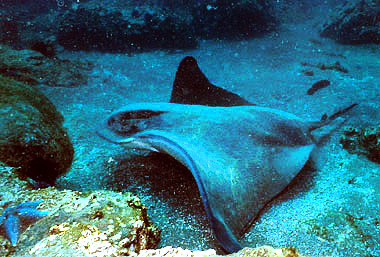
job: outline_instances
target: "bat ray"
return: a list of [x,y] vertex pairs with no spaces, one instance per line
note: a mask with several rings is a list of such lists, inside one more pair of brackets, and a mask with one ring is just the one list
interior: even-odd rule
[[283,190],[304,166],[316,144],[311,132],[315,129],[324,126],[341,114],[351,109],[353,105],[319,121],[305,121],[295,115],[275,109],[253,106],[215,107],[200,105],[190,105],[171,103],[137,103],[128,105],[124,108],[112,114],[102,123],[97,132],[103,138],[113,143],[120,144],[132,149],[145,149],[170,155],[189,169],[196,181],[213,232],[223,248],[228,252],[235,252],[243,248],[237,239],[250,226],[262,207]]
[[185,56],[180,63],[176,73],[175,79],[173,84],[173,88],[170,101],[171,103],[190,104],[213,106],[229,106],[252,105],[253,104],[236,94],[214,85],[210,82],[200,69],[195,58],[191,56]]

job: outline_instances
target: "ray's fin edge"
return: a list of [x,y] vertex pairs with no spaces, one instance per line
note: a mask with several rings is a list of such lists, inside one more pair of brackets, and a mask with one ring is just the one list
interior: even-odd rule
[[135,137],[144,140],[149,140],[153,146],[161,152],[168,154],[174,158],[188,168],[192,174],[197,184],[204,206],[210,225],[215,236],[218,241],[225,252],[230,253],[234,253],[244,248],[238,241],[236,237],[225,223],[218,213],[212,210],[210,206],[208,196],[206,190],[202,181],[199,175],[199,172],[197,166],[194,161],[184,148],[168,138],[160,135],[152,134],[144,134]]

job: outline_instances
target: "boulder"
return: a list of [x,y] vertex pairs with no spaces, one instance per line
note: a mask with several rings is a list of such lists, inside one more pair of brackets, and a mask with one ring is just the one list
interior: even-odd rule
[[349,153],[354,154],[362,154],[366,156],[370,160],[377,163],[380,163],[380,125],[378,126],[374,126],[362,128],[358,128],[350,127],[345,130],[343,135],[340,140],[340,142],[345,150],[346,149]]
[[263,0],[243,0],[237,1],[221,0],[217,1],[207,0],[192,6],[191,12],[194,34],[201,39],[244,39],[256,36],[265,32],[271,31],[275,28],[276,20],[273,13],[272,2]]
[[36,181],[51,184],[55,182],[56,178],[66,172],[71,165],[73,158],[74,150],[66,130],[62,127],[63,119],[62,115],[58,112],[53,104],[41,93],[36,89],[28,85],[0,75],[0,160],[10,166],[17,167],[21,167],[20,172]]
[[87,84],[88,78],[88,72],[93,66],[89,63],[77,60],[63,60],[53,56],[47,57],[53,50],[49,51],[47,44],[45,49],[42,45],[35,45],[35,47],[38,51],[23,49],[25,50],[15,50],[7,46],[0,45],[0,75],[31,85],[45,84],[49,86],[74,87]]
[[124,6],[120,6],[119,3],[100,2],[90,3],[81,5],[76,9],[71,9],[64,14],[61,20],[57,36],[58,43],[67,49],[76,50],[94,50],[106,52],[137,52],[155,49],[185,49],[197,47],[197,42],[192,33],[191,23],[189,19],[176,13],[157,6],[146,4],[139,6],[134,6],[125,2]]
[[255,248],[245,248],[236,253],[225,255],[216,255],[216,251],[212,249],[205,251],[191,251],[187,249],[175,248],[169,246],[161,249],[151,250],[145,250],[141,251],[138,257],[196,257],[215,257],[219,256],[232,257],[239,257],[243,256],[250,257],[307,257],[302,255],[294,248],[274,248],[270,246],[263,246]]
[[197,48],[199,40],[208,39],[243,39],[256,36],[264,32],[274,30],[276,22],[273,1],[258,0],[218,1],[211,0],[199,1],[194,0],[184,1],[155,0],[145,1],[118,1],[114,0],[106,1],[97,0],[89,1],[78,1],[66,0],[62,6],[58,6],[55,1],[49,4],[49,8],[31,9],[28,4],[14,3],[10,5],[0,5],[4,9],[0,11],[0,41],[18,49],[29,48],[37,44],[50,44],[58,48],[58,44],[69,50],[76,50],[130,53],[160,49],[167,50],[183,50]]
[[160,240],[160,231],[150,220],[146,208],[137,197],[129,193],[120,193],[109,191],[97,191],[81,192],[69,190],[58,190],[53,187],[37,190],[31,189],[27,182],[19,179],[16,175],[15,168],[7,167],[0,163],[0,213],[7,207],[12,207],[18,204],[26,202],[41,201],[38,207],[39,210],[48,212],[50,214],[35,222],[28,223],[21,226],[20,236],[16,247],[11,247],[9,241],[5,236],[4,231],[0,230],[0,256],[35,257],[41,256],[54,257],[58,255],[63,257],[80,256],[96,256],[100,257],[117,256],[135,256],[144,249],[154,248]]
[[380,20],[379,16],[380,10],[380,0],[357,0],[355,1],[348,1],[343,5],[341,5],[334,10],[326,22],[322,26],[320,32],[320,36],[331,38],[340,43],[347,44],[380,43]]

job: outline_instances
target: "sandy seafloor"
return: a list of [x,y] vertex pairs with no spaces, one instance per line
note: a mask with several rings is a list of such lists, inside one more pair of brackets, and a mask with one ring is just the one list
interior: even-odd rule
[[[356,102],[360,105],[352,110],[344,124],[340,119],[327,128],[317,131],[318,136],[334,131],[326,143],[313,153],[313,164],[303,170],[290,186],[264,209],[250,230],[240,239],[244,245],[254,247],[266,244],[275,247],[297,247],[302,254],[314,256],[380,256],[380,165],[369,161],[364,156],[352,155],[343,150],[339,142],[344,128],[351,126],[361,127],[380,124],[380,68],[380,47],[376,45],[344,46],[318,36],[316,27],[304,25],[285,25],[277,31],[256,39],[240,42],[210,41],[202,42],[197,50],[174,52],[155,51],[131,55],[76,52],[63,52],[61,58],[79,58],[91,61],[95,66],[88,84],[77,88],[39,87],[53,102],[65,117],[65,123],[75,148],[75,159],[71,170],[57,181],[57,187],[78,190],[109,188],[135,192],[148,208],[151,218],[162,230],[162,240],[159,246],[169,245],[196,250],[214,248],[220,250],[210,231],[196,185],[189,172],[173,161],[146,153],[129,151],[98,138],[95,132],[97,125],[113,111],[133,102],[169,102],[172,84],[178,64],[185,55],[192,55],[197,59],[201,69],[214,84],[239,94],[248,100],[261,106],[276,108],[293,113],[305,119],[320,119],[323,113],[331,114],[338,108]],[[350,72],[346,73],[301,66],[302,62],[313,64],[324,63],[328,65],[338,62]],[[331,85],[310,96],[305,93],[313,83],[321,79],[331,80]],[[315,76],[306,76],[301,70],[313,70]]]

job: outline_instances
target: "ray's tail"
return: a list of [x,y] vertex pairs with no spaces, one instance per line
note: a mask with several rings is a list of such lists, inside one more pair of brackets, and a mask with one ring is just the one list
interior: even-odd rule
[[346,113],[352,109],[354,107],[358,105],[359,104],[355,103],[347,107],[342,109],[340,109],[333,114],[329,116],[326,114],[323,115],[320,121],[316,122],[315,122],[310,126],[309,131],[310,132],[314,130],[322,127],[327,125],[338,117]]

